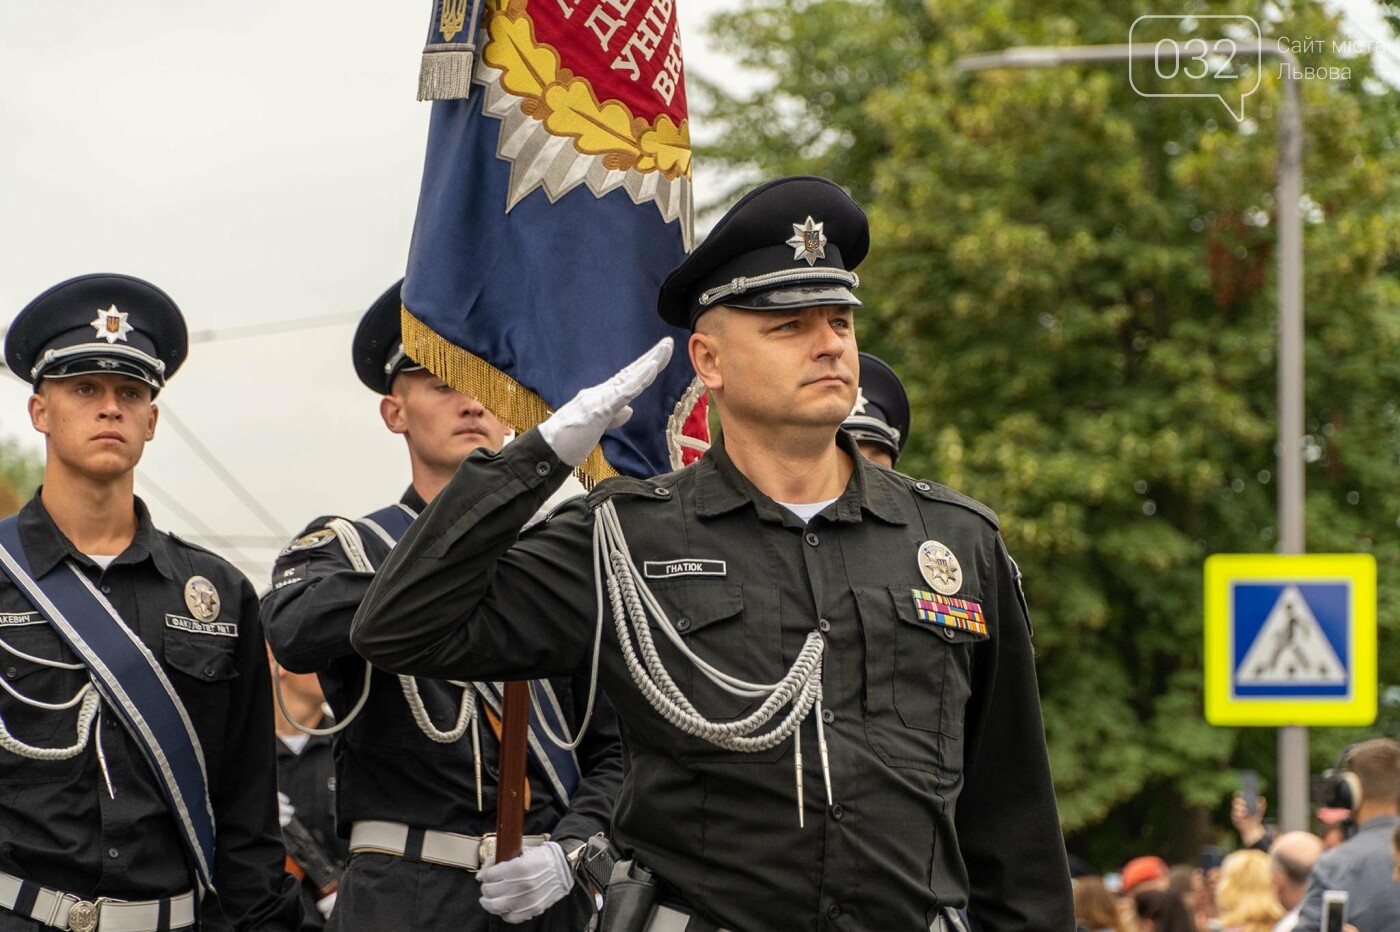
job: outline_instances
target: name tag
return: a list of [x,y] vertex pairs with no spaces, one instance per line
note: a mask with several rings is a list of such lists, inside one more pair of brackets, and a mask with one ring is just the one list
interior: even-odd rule
[[166,614],[166,624],[168,628],[176,629],[198,634],[226,637],[238,637],[237,623],[231,622],[204,622],[182,616]]
[[25,613],[0,613],[0,627],[34,625],[45,623],[43,618],[38,612],[27,612]]
[[726,562],[722,560],[688,559],[680,559],[668,561],[644,561],[644,575],[648,578],[668,578],[690,576],[708,576],[723,577],[727,576]]
[[304,562],[284,569],[274,575],[273,590],[279,590],[306,580],[306,572],[309,564]]

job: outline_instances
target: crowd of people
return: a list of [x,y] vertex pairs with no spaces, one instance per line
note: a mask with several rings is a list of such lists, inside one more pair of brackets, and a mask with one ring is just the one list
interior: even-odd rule
[[1250,807],[1238,793],[1232,803],[1231,818],[1239,837],[1239,847],[1215,863],[1216,849],[1206,849],[1200,865],[1171,865],[1156,855],[1135,856],[1116,872],[1096,876],[1084,863],[1073,864],[1077,927],[1084,932],[1334,932],[1324,917],[1325,901],[1346,893],[1345,929],[1368,932],[1400,930],[1400,744],[1390,738],[1377,738],[1349,747],[1329,780],[1344,806],[1326,806],[1315,810],[1317,832],[1297,831],[1278,833],[1266,822],[1267,800],[1260,795]]

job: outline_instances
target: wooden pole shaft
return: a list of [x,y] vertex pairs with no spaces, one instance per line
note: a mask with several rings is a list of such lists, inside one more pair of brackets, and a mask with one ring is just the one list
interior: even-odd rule
[[505,682],[502,709],[500,772],[497,805],[496,846],[496,859],[498,863],[516,858],[521,854],[525,802],[527,741],[530,707],[528,682]]

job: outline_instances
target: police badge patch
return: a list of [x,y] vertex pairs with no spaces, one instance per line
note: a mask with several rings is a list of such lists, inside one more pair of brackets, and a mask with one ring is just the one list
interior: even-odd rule
[[284,556],[299,551],[313,549],[328,543],[336,538],[336,532],[328,528],[322,528],[304,535],[291,543],[279,556]]
[[938,541],[927,540],[918,547],[917,558],[920,571],[927,583],[938,593],[944,595],[953,595],[961,588],[963,579],[959,561],[950,549]]
[[185,603],[193,617],[202,622],[212,622],[217,619],[221,610],[221,601],[216,588],[207,578],[198,575],[188,578],[184,588]]

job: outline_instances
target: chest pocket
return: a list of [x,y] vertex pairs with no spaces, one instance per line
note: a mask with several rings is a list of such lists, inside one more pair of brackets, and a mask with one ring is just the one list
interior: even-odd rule
[[[86,670],[57,668],[19,656],[15,651],[48,661],[78,664],[78,659],[47,625],[43,624],[0,631],[0,674],[7,686],[30,700],[58,704],[72,699],[89,680]],[[0,690],[0,713],[9,732],[21,742],[40,748],[67,747],[75,741],[79,707],[60,710],[34,708],[19,701],[6,690]],[[85,753],[64,761],[34,761],[0,748],[0,784],[26,784],[54,782],[71,779],[83,765]]]
[[164,634],[164,657],[167,667],[186,675],[201,683],[211,684],[222,683],[235,679],[238,675],[234,654],[237,638],[193,633],[168,628]]
[[[693,653],[722,672],[754,684],[772,683],[781,676],[780,626],[776,590],[717,581],[653,581],[649,587],[667,613],[684,645]],[[651,632],[663,665],[700,714],[713,721],[732,721],[752,712],[763,700],[734,695],[710,680],[678,649],[653,621]]]
[[960,742],[967,703],[971,693],[972,646],[988,639],[987,635],[937,624],[920,618],[909,586],[893,586],[886,588],[857,588],[856,595],[866,647],[866,730],[872,746],[888,764],[934,771],[946,754],[939,740]]

